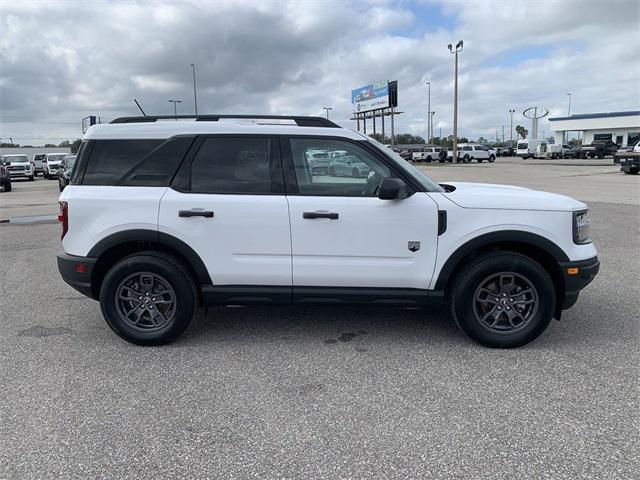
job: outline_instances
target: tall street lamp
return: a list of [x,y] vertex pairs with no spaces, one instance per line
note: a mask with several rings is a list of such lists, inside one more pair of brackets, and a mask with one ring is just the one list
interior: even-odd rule
[[431,83],[429,82],[425,82],[428,87],[428,112],[427,118],[428,116],[427,127],[427,144],[431,143],[431,117],[430,96],[430,87]]
[[434,111],[431,112],[430,121],[431,128],[430,133],[430,138],[432,141],[433,137],[433,130],[434,122],[433,118],[436,112]]
[[326,118],[328,121],[329,117],[329,111],[332,110],[332,107],[323,107],[324,111],[325,110],[326,114]]
[[182,102],[180,101],[182,100],[168,100],[169,103],[173,103],[174,109],[174,118],[175,116],[177,121],[177,104]]
[[514,114],[516,110],[515,109],[511,109],[509,110],[510,118],[510,141],[512,147],[513,145],[513,114]]
[[195,64],[191,63],[190,66],[192,67],[193,81],[194,101],[194,105],[195,113],[197,116],[198,112],[197,102],[196,85]]
[[454,49],[450,43],[448,46],[450,53],[455,55],[454,83],[454,110],[453,133],[453,159],[457,162],[458,159],[457,154],[457,118],[458,96],[458,54],[462,51],[463,47],[463,41],[461,40],[455,45]]
[[568,98],[569,96],[568,107],[568,112],[567,116],[570,116],[571,112],[571,103],[572,95],[571,93],[567,93]]

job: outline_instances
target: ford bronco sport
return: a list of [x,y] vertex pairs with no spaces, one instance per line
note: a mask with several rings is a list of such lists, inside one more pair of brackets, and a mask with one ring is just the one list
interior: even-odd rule
[[[57,257],[62,279],[82,293],[100,302],[102,313],[113,331],[128,341],[142,345],[160,345],[174,340],[186,329],[197,307],[211,305],[318,303],[349,303],[399,306],[448,305],[456,323],[471,339],[490,347],[517,347],[538,338],[552,319],[575,303],[579,293],[598,273],[599,263],[589,233],[587,206],[568,197],[516,187],[463,183],[438,184],[375,140],[319,117],[286,117],[205,115],[194,117],[130,117],[91,127],[83,138],[69,184],[60,196],[63,253]],[[368,167],[366,176],[336,176],[309,167],[315,151],[350,155]]]

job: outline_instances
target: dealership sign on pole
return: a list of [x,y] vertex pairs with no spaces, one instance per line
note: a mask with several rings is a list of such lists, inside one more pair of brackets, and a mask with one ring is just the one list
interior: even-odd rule
[[389,107],[389,81],[380,81],[355,89],[351,92],[353,108],[355,113],[365,112]]

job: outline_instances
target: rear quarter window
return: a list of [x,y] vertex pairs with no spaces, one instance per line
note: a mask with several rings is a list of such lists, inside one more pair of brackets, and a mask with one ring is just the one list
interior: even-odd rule
[[162,143],[163,140],[151,139],[145,139],[141,140],[96,140],[93,146],[90,157],[87,163],[82,184],[85,185],[114,185],[128,172],[135,166],[149,153]]

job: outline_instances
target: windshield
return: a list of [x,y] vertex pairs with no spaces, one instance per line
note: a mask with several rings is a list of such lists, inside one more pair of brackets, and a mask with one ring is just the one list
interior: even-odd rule
[[75,156],[68,156],[65,161],[65,165],[67,169],[72,169],[75,162],[76,158]]
[[62,161],[65,157],[65,155],[51,155],[48,157],[48,161]]
[[517,146],[518,149],[526,149],[528,148],[528,144],[526,143],[518,143]]
[[430,192],[444,192],[444,189],[436,182],[429,177],[423,172],[406,161],[399,155],[397,153],[386,147],[381,143],[370,137],[367,137],[367,140],[386,156],[394,159],[394,163],[411,175],[415,179]]
[[7,156],[3,157],[3,161],[8,162],[16,163],[23,162],[29,162],[28,157],[25,155],[10,155],[12,156]]

